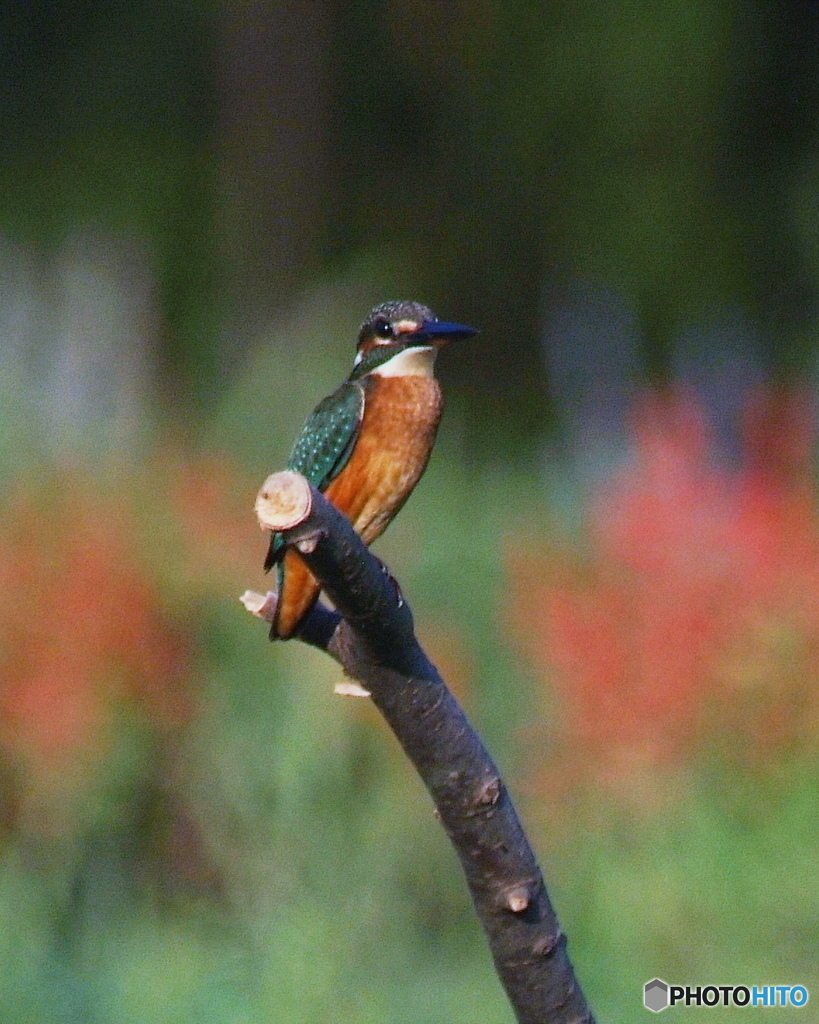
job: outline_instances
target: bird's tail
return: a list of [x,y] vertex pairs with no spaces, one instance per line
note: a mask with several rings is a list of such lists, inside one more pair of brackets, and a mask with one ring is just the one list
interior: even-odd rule
[[271,533],[268,550],[264,564],[264,571],[267,572],[275,565],[280,563],[285,551],[285,545],[282,535],[278,533]]
[[293,635],[301,621],[311,610],[318,598],[322,587],[293,548],[284,548],[276,559],[278,567],[278,590],[276,610],[270,629],[270,640],[286,639]]

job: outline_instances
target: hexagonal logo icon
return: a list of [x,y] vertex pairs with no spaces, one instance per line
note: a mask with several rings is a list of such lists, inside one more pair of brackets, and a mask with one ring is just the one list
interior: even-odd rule
[[647,1009],[653,1012],[660,1012],[669,1006],[669,985],[659,978],[655,978],[645,984],[644,989],[644,1004]]

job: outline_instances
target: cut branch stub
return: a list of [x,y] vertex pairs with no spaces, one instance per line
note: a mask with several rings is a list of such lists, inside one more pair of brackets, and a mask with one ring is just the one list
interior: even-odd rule
[[268,592],[265,594],[261,594],[251,591],[246,591],[240,596],[240,600],[248,612],[269,623],[273,621],[277,603],[277,596],[275,592]]
[[306,520],[312,511],[312,493],[308,481],[298,473],[286,470],[268,476],[257,496],[255,508],[261,528],[277,532],[292,529]]

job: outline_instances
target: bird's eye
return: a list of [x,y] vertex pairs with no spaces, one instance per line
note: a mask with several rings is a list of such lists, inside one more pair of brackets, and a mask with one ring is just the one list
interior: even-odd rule
[[392,328],[389,322],[385,321],[379,321],[375,326],[374,332],[376,337],[382,339],[391,339],[393,335]]

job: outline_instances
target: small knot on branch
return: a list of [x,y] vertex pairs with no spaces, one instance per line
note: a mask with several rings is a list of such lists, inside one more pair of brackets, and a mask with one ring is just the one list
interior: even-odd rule
[[534,880],[526,880],[506,890],[503,897],[503,901],[506,908],[516,915],[522,914],[529,909],[537,894],[537,887]]
[[495,776],[485,781],[478,795],[477,803],[482,807],[493,806],[497,803],[500,798],[502,790],[502,784],[499,777]]
[[302,523],[310,514],[312,506],[312,496],[309,483],[302,475],[289,470],[285,470],[268,476],[258,494],[255,505],[255,509],[261,528],[275,532],[291,529]]
[[533,945],[533,952],[535,956],[544,959],[552,957],[555,953],[564,948],[566,944],[566,937],[564,932],[558,928],[554,933],[539,938]]

